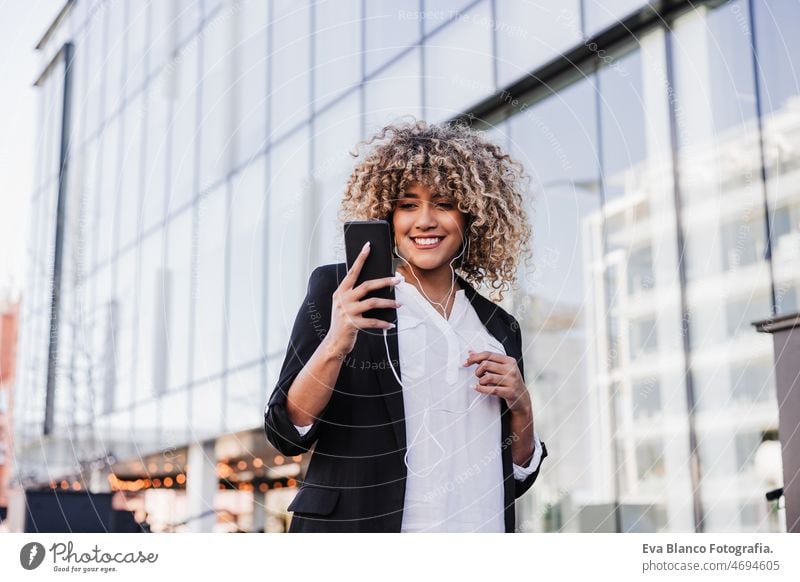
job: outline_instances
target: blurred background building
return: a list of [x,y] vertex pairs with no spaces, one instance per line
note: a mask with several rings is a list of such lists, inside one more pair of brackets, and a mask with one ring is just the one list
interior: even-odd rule
[[183,1],[69,0],[42,39],[36,184],[31,200],[29,276],[21,307],[21,336],[15,392],[16,489],[110,492],[158,531],[282,531],[290,517],[285,511],[308,459],[281,457],[263,436],[263,408],[274,385],[309,273],[316,265],[344,260],[335,210],[354,160],[347,151],[386,123],[408,114],[436,122],[458,117],[471,120],[521,159],[532,177],[530,205],[535,237],[533,264],[521,267],[519,291],[504,304],[522,322],[526,364],[539,430],[551,453],[533,490],[518,502],[518,529],[525,531],[782,532],[781,513],[764,502],[764,492],[782,485],[770,338],[756,333],[749,322],[798,310],[800,274],[800,85],[798,78],[800,4],[792,0],[676,1],[599,0],[519,1]]
[[19,302],[9,294],[0,289],[0,525],[6,519],[8,510],[8,490],[14,464],[12,459],[13,447],[12,389],[15,382],[16,356],[19,313]]

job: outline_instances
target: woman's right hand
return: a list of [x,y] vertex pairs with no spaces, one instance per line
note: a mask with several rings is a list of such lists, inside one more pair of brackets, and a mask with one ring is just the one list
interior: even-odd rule
[[372,328],[383,329],[390,329],[395,325],[379,319],[367,318],[363,317],[363,312],[377,308],[394,308],[399,307],[400,303],[391,299],[375,298],[361,299],[369,292],[390,285],[397,285],[401,279],[394,277],[387,277],[365,281],[356,287],[354,286],[363,265],[370,251],[370,246],[368,242],[364,246],[348,272],[332,296],[331,328],[325,338],[332,348],[343,357],[353,350],[359,330]]

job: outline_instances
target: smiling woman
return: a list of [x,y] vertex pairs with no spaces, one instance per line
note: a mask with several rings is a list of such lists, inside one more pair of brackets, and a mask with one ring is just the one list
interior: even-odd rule
[[[459,123],[437,125],[418,121],[406,124],[390,125],[359,145],[372,146],[350,175],[340,210],[340,220],[388,219],[393,226],[395,215],[406,225],[406,212],[424,210],[432,201],[437,211],[443,211],[451,217],[450,222],[459,214],[465,218],[468,251],[459,268],[469,282],[478,285],[486,283],[497,291],[497,299],[501,300],[515,280],[519,259],[529,256],[531,231],[523,199],[529,181],[521,164],[479,132]],[[419,225],[414,234],[442,233]],[[404,246],[412,242],[397,236],[398,250],[403,254]]]
[[[395,254],[405,260],[407,265],[398,266],[398,271],[410,280],[416,280],[422,286],[421,278],[427,279],[426,289],[449,286],[447,295],[436,300],[428,299],[432,304],[441,306],[447,319],[451,306],[453,279],[450,269],[439,269],[438,282],[436,276],[437,268],[447,260],[461,254],[465,227],[469,215],[459,210],[453,197],[439,193],[433,194],[429,188],[416,182],[405,190],[397,200],[393,210],[391,223],[395,247]],[[419,274],[414,271],[411,265],[418,267]]]
[[[371,250],[368,242],[348,270],[344,263],[319,266],[310,276],[307,296],[297,316],[280,377],[265,412],[265,429],[270,442],[285,455],[297,455],[315,445],[305,480],[289,510],[294,512],[290,531],[511,532],[515,527],[514,501],[534,484],[547,450],[535,431],[532,400],[524,380],[521,330],[515,318],[472,288],[486,281],[500,296],[514,284],[519,259],[529,251],[530,228],[523,204],[524,169],[497,146],[463,124],[432,125],[419,121],[410,124],[388,126],[365,144],[374,146],[352,172],[342,202],[341,217],[345,220],[384,219],[390,224],[394,255],[399,262],[395,276],[355,283]],[[363,317],[366,310],[389,307],[397,323]],[[394,285],[394,299],[365,297],[371,290]]]

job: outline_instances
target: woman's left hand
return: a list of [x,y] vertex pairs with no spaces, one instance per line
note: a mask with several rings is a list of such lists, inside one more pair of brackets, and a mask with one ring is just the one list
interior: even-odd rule
[[474,388],[478,392],[497,396],[504,399],[512,413],[529,412],[531,407],[530,395],[524,382],[516,361],[513,357],[489,351],[475,352],[470,351],[464,366],[479,364],[475,371],[478,381]]

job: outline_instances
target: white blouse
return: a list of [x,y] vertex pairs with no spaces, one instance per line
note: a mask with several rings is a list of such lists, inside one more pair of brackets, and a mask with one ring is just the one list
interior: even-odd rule
[[[503,345],[486,330],[462,289],[457,291],[449,319],[445,319],[421,294],[416,287],[402,280],[395,288],[395,297],[402,305],[397,309],[400,370],[402,377],[407,443],[406,463],[408,468],[402,526],[402,532],[504,532],[504,479],[502,467],[500,398],[480,393],[473,389],[478,380],[474,373],[477,364],[464,367],[468,349],[506,354]],[[542,447],[538,434],[534,431],[535,450],[528,467],[513,465],[514,477],[520,481],[535,471],[541,462]],[[313,425],[296,427],[302,436]]]

